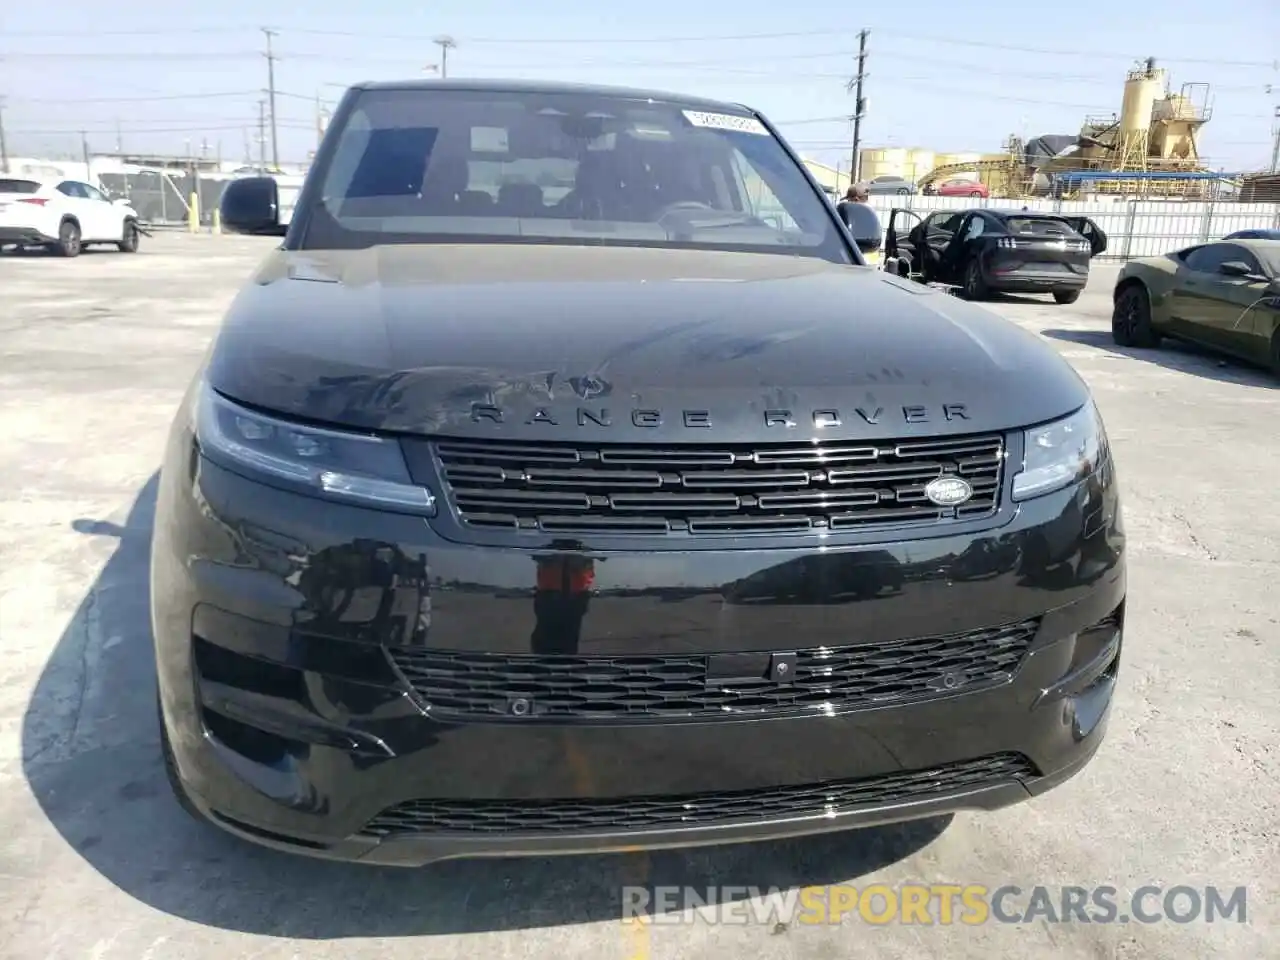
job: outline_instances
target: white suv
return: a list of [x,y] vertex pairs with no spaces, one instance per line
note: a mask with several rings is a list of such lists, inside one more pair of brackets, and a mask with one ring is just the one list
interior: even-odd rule
[[0,177],[0,249],[9,246],[44,246],[66,257],[76,257],[87,244],[113,244],[122,252],[137,252],[140,235],[137,212],[124,200],[112,201],[94,185],[74,180],[46,181],[26,178]]

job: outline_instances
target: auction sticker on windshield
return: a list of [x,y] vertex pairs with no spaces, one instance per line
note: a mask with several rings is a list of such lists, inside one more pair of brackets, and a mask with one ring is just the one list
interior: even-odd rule
[[707,128],[750,133],[765,136],[770,136],[767,128],[755,118],[723,114],[684,110],[683,115],[692,125]]

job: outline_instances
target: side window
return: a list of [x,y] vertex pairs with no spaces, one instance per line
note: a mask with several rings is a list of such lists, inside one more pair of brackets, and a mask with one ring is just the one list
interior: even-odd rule
[[88,199],[100,202],[109,202],[106,196],[94,186],[87,184],[80,184],[81,188],[85,195]]
[[1188,269],[1203,273],[1218,273],[1221,264],[1236,258],[1232,251],[1240,251],[1240,248],[1227,244],[1209,244],[1196,249],[1189,254],[1184,261]]
[[928,222],[928,231],[952,235],[958,230],[963,215],[959,213],[952,213],[948,214],[937,214],[931,217]]
[[84,195],[80,188],[79,184],[72,181],[64,181],[56,187],[57,191],[68,197],[77,198],[84,198]]
[[1256,257],[1248,250],[1242,247],[1235,245],[1230,245],[1226,254],[1223,262],[1238,261],[1245,263],[1253,274],[1258,275],[1265,275],[1265,273]]
[[964,239],[969,240],[975,239],[983,233],[985,226],[985,222],[981,216],[973,216],[970,221]]

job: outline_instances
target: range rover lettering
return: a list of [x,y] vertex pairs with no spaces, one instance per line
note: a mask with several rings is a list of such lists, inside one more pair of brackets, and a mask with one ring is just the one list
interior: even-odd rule
[[647,91],[494,81],[445,80],[353,86],[338,107],[286,227],[274,179],[247,176],[227,186],[220,211],[228,230],[280,238],[232,303],[176,414],[162,465],[152,556],[151,595],[164,766],[184,808],[238,836],[289,852],[379,864],[417,865],[450,858],[690,846],[817,833],[1025,802],[1077,774],[1102,743],[1121,656],[1126,592],[1124,536],[1116,473],[1103,421],[1084,383],[1048,344],[977,305],[871,267],[797,156],[765,117],[744,106]]

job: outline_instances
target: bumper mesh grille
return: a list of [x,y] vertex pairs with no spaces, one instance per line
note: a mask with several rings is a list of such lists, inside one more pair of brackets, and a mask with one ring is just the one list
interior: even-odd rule
[[371,821],[360,833],[379,838],[438,832],[536,834],[661,829],[834,816],[863,809],[929,799],[938,796],[1034,777],[1037,772],[1029,760],[1018,754],[1001,754],[924,770],[896,773],[877,777],[752,790],[601,800],[539,800],[515,801],[455,800],[413,800],[388,809]]
[[508,655],[435,650],[393,650],[392,660],[436,715],[479,718],[507,714],[535,717],[595,719],[700,718],[741,714],[766,715],[808,710],[847,709],[976,690],[1006,681],[1018,669],[1039,625],[1035,619],[1011,625],[959,634],[836,648],[821,647],[797,650],[793,680],[781,682],[765,678],[768,654],[761,654],[759,679],[711,679],[707,655],[629,656]]
[[[781,534],[855,528],[871,524],[931,524],[993,515],[999,505],[1004,456],[1002,435],[922,440],[798,445],[680,447],[563,444],[448,440],[433,445],[448,498],[463,527],[531,534],[608,533],[647,535]],[[925,498],[925,485],[944,474],[962,477],[972,486],[972,497],[959,507],[941,508]]]

